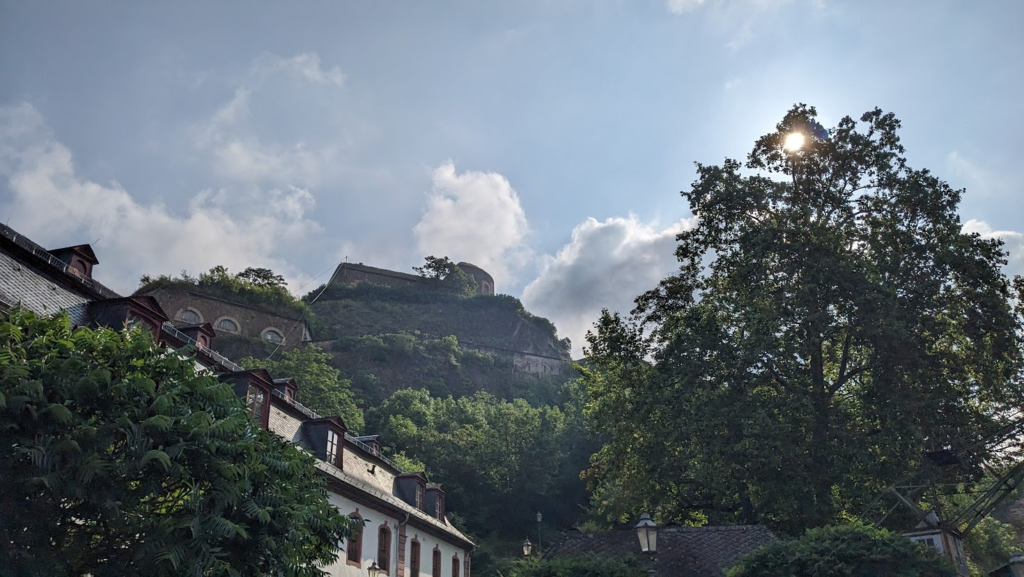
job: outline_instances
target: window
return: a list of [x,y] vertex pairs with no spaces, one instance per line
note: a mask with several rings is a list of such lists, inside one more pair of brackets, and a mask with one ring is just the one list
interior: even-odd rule
[[267,329],[263,334],[263,338],[268,341],[274,343],[282,343],[284,339],[283,335],[278,331],[274,329]]
[[177,319],[185,323],[192,324],[197,324],[201,323],[201,317],[197,311],[190,309],[184,309],[179,311],[177,315]]
[[418,510],[424,510],[424,486],[421,484],[417,484],[416,492],[415,497],[415,505]]
[[231,319],[227,318],[221,318],[217,323],[217,329],[225,331],[235,333],[239,331],[237,323]]
[[264,391],[257,387],[250,385],[247,390],[246,405],[254,416],[262,421],[264,411],[265,397]]
[[460,571],[460,563],[458,557],[454,556],[452,559],[452,577],[459,577]]
[[333,465],[337,464],[338,443],[339,437],[334,431],[328,429],[327,436],[327,448],[326,450],[327,462]]
[[414,539],[411,543],[410,550],[410,562],[409,566],[410,568],[409,573],[410,577],[419,577],[420,569],[420,542]]
[[441,554],[439,549],[435,548],[433,551],[432,566],[432,577],[441,577]]
[[[360,532],[349,539],[346,551],[346,560],[347,564],[361,567],[362,537],[362,531],[358,531]],[[358,525],[362,525],[362,519],[358,512],[348,515]]]
[[390,575],[390,557],[391,533],[386,525],[382,525],[379,530],[378,541],[377,563],[385,575]]

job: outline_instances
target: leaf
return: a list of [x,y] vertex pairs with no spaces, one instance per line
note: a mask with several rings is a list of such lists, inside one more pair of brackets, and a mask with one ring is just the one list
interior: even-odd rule
[[163,451],[154,449],[147,452],[141,460],[141,465],[144,466],[150,461],[155,459],[163,465],[165,472],[170,466],[170,457]]

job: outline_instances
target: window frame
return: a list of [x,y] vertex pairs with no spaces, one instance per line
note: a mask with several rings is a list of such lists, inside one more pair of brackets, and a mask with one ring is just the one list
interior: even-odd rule
[[414,538],[410,544],[409,575],[411,577],[419,577],[421,566],[421,544],[418,539]]
[[336,432],[330,428],[328,428],[326,438],[327,436],[326,452],[327,462],[336,466],[338,461],[341,436]]
[[452,570],[451,577],[460,577],[461,563],[456,553],[452,558]]
[[377,564],[383,572],[384,575],[391,575],[390,557],[391,545],[391,531],[386,521],[378,528],[377,559]]
[[[227,316],[223,316],[217,319],[214,325],[214,329],[234,334],[240,333],[240,325],[238,321],[233,318]],[[228,329],[220,325],[225,321],[230,323],[236,328],[232,329]]]
[[441,577],[442,567],[442,557],[441,552],[438,546],[435,546],[432,555],[432,577]]
[[[175,320],[189,324],[203,324],[203,316],[198,310],[193,307],[185,307],[177,312],[175,316]],[[196,320],[190,320],[183,317],[184,313],[191,313],[195,315]]]
[[[346,547],[346,564],[360,568],[362,564],[362,544],[363,530],[359,530],[357,534],[349,538]],[[358,509],[349,515],[350,518],[357,519],[362,523],[363,517],[359,514]],[[353,559],[353,552],[355,555],[355,559]]]

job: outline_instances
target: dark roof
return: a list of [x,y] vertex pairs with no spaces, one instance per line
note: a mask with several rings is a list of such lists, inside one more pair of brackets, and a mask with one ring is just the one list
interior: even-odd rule
[[95,265],[99,263],[94,251],[88,243],[79,245],[64,247],[56,249],[51,249],[49,252],[66,263],[70,264],[70,256],[72,253],[77,254],[91,264]]
[[658,574],[664,576],[719,577],[743,555],[778,539],[767,527],[756,525],[738,526],[684,527],[663,527],[658,529],[657,552],[653,554],[641,554],[636,531],[631,529],[586,534],[575,531],[568,532],[562,540],[545,554],[545,558],[579,557],[592,556],[622,559],[636,557],[644,567],[656,568]]

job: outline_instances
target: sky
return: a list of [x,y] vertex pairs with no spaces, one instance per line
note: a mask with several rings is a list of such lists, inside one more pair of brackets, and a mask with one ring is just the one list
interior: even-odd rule
[[680,193],[695,179],[694,161],[709,164],[744,156],[798,102],[814,105],[826,128],[879,106],[900,118],[909,162],[966,191],[959,211],[967,230],[1003,239],[1011,253],[1006,272],[1024,274],[1024,105],[1024,4],[1016,0],[959,1],[947,0],[564,0],[369,2],[352,0],[175,2],[0,0],[0,219],[47,248],[91,242],[100,260],[94,275],[113,289],[130,294],[143,274],[197,273],[219,264],[236,272],[250,266],[273,268],[299,296],[325,281],[339,261],[410,271],[429,254],[480,265],[495,277],[498,292],[520,297],[530,312],[550,318],[580,357],[586,331],[604,308],[628,312],[633,298],[675,270],[675,234],[696,223]]

